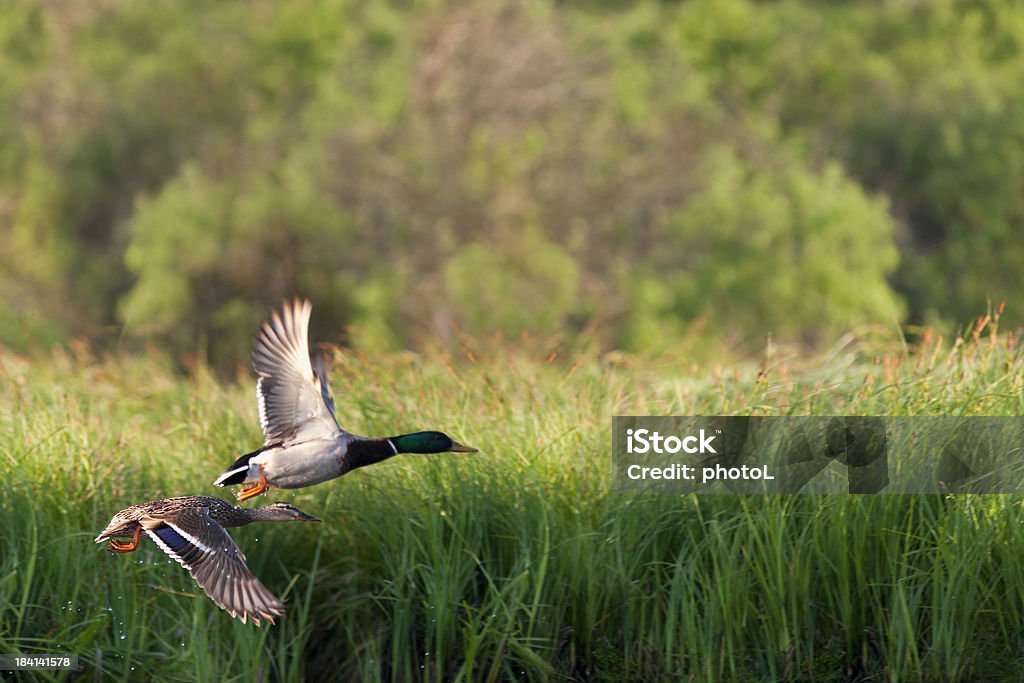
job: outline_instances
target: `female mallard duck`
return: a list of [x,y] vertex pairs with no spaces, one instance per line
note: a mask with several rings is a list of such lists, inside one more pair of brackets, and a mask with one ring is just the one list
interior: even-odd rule
[[296,300],[290,306],[286,301],[280,313],[272,310],[272,319],[262,324],[254,344],[253,359],[258,378],[257,395],[261,426],[265,436],[264,447],[242,456],[213,482],[218,486],[256,482],[239,492],[238,499],[244,500],[265,492],[268,487],[299,488],[313,485],[341,476],[354,469],[385,460],[401,453],[477,452],[474,448],[457,443],[444,433],[429,431],[384,438],[365,438],[342,431],[334,418],[334,402],[328,389],[326,357],[320,353],[311,361],[308,343],[308,328],[312,307],[309,302]]
[[[242,508],[216,498],[204,496],[187,496],[164,499],[130,506],[115,514],[108,525],[94,540],[99,543],[109,539],[109,551],[122,553],[135,551],[143,531],[166,553],[189,571],[191,575],[216,604],[245,623],[248,617],[258,626],[261,618],[273,623],[273,617],[283,614],[284,606],[248,569],[244,555],[226,531],[224,527],[238,527],[257,521],[320,521],[289,504],[280,502],[254,509]],[[132,538],[129,542],[118,541],[113,537]]]

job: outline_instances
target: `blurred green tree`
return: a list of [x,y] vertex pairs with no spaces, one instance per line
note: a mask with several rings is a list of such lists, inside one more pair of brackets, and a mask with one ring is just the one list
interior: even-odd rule
[[[895,226],[883,198],[868,196],[832,162],[816,173],[778,150],[767,162],[753,162],[728,146],[712,150],[703,166],[707,184],[674,215],[659,258],[646,271],[637,271],[640,309],[635,323],[648,326],[652,308],[661,317],[674,317],[683,323],[701,318],[715,337],[740,339],[752,332],[818,345],[830,342],[842,332],[867,323],[896,323],[902,306],[886,280],[899,261],[893,238]],[[645,327],[634,333],[633,345],[661,341]]]
[[213,358],[237,358],[267,306],[290,294],[315,297],[319,324],[361,346],[401,347],[448,341],[453,324],[474,332],[525,327],[542,332],[594,329],[605,344],[645,349],[685,335],[699,323],[732,339],[784,338],[818,344],[855,325],[899,319],[958,322],[985,309],[986,299],[1018,299],[1024,257],[1021,153],[1024,10],[1007,0],[954,3],[852,3],[721,1],[561,4],[535,0],[409,5],[380,0],[297,0],[288,3],[136,2],[109,0],[94,5],[11,0],[0,19],[0,284],[0,341],[26,348],[75,334],[122,343],[158,339],[185,353],[205,346]]

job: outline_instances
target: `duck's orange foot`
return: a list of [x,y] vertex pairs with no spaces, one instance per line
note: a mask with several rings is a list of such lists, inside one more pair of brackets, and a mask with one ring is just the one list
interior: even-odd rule
[[260,478],[254,485],[244,488],[237,495],[237,501],[244,501],[248,499],[259,495],[265,492],[268,488],[268,483],[263,470],[264,466],[260,465]]
[[131,552],[135,550],[139,544],[140,536],[142,530],[142,526],[137,526],[130,542],[121,542],[111,538],[108,544],[108,550],[112,552],[123,553]]

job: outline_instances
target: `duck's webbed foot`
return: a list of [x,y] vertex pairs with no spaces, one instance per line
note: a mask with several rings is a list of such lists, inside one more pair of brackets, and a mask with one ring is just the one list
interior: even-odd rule
[[264,471],[264,465],[260,465],[260,475],[259,479],[254,485],[244,488],[237,493],[237,501],[244,501],[248,499],[259,495],[265,492],[268,488],[268,483]]
[[115,539],[110,539],[108,545],[108,550],[112,552],[125,553],[134,551],[138,546],[142,529],[141,524],[135,528],[135,530],[131,540],[127,542],[122,542]]

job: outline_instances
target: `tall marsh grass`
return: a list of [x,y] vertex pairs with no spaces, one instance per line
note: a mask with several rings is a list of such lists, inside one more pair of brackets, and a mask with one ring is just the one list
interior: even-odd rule
[[230,496],[209,483],[235,456],[261,443],[251,378],[224,384],[201,369],[182,379],[163,358],[92,358],[83,350],[34,360],[0,354],[0,653],[78,653],[86,679],[495,681],[507,680],[678,681],[1018,680],[1024,677],[1024,536],[1020,498],[1008,496],[715,496],[623,495],[610,491],[610,417],[615,414],[1021,414],[1024,360],[1013,339],[982,326],[951,346],[937,340],[879,355],[844,347],[812,362],[788,363],[776,354],[734,371],[614,355],[581,354],[568,360],[482,343],[468,358],[342,355],[331,376],[341,424],[353,432],[380,435],[437,427],[482,450],[476,455],[404,456],[311,489],[270,493],[324,519],[322,525],[270,525],[233,531],[253,570],[290,608],[273,628],[242,625],[208,601],[183,570],[146,541],[133,555],[113,555],[91,541],[115,511],[134,502],[190,493]]

